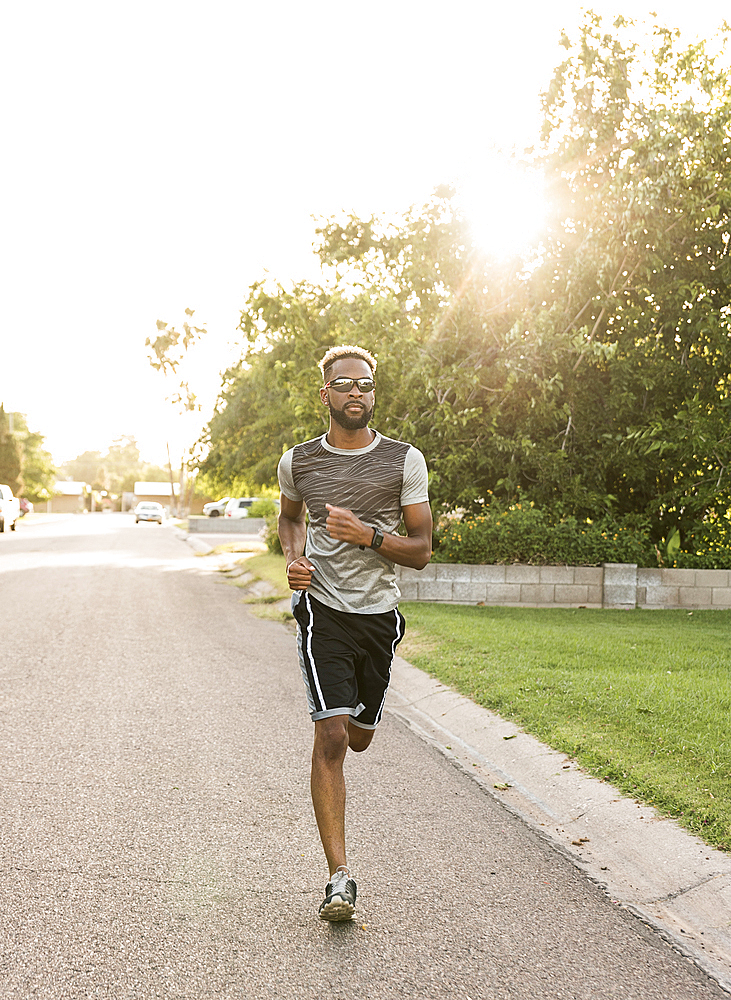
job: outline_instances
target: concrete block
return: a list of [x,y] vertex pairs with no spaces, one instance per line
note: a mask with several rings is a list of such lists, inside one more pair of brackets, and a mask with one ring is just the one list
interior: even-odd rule
[[682,586],[678,588],[678,603],[680,607],[689,607],[698,608],[711,606],[713,594],[712,587],[705,588],[689,586],[685,587]]
[[408,580],[416,580],[421,583],[423,581],[432,581],[436,580],[436,567],[441,564],[430,563],[423,570],[418,570],[408,567],[399,567],[401,574],[397,574],[397,578]]
[[501,564],[499,565],[471,565],[471,580],[475,583],[504,583],[506,576],[506,566]]
[[491,604],[519,604],[521,600],[520,592],[521,588],[519,584],[487,584],[487,588],[486,603]]
[[553,605],[555,601],[554,592],[554,585],[550,584],[520,584],[520,601],[529,604]]
[[635,607],[637,602],[637,588],[633,586],[605,586],[603,590],[603,606],[611,608],[614,607]]
[[603,563],[604,575],[603,580],[605,585],[627,585],[636,586],[637,582],[637,564],[631,564]]
[[540,581],[540,567],[526,565],[514,564],[506,567],[506,574],[505,579],[507,584],[538,584]]
[[418,592],[420,601],[443,601],[448,602],[452,601],[452,583],[426,580],[418,582]]
[[602,586],[604,573],[603,569],[600,565],[599,567],[574,567],[574,578],[573,582],[576,584],[584,584],[588,586]]
[[471,566],[463,564],[445,564],[435,563],[436,575],[436,581],[460,582],[465,583],[470,582],[471,578]]
[[679,587],[693,587],[696,581],[695,578],[696,571],[692,569],[672,569],[664,568],[660,570],[662,584],[666,586]]
[[611,608],[635,608],[637,601],[637,564],[626,564],[604,563],[604,572],[603,606]]
[[[638,594],[637,603],[641,606],[648,608],[677,608],[679,605],[679,593],[677,587],[649,586],[645,588],[638,588]],[[643,594],[639,593],[642,589]]]
[[695,570],[695,585],[703,587],[724,588],[731,586],[731,573],[727,570]]
[[554,600],[557,605],[566,605],[570,606],[585,605],[589,603],[589,596],[588,598],[589,587],[585,585],[563,585],[557,584],[554,589]]
[[539,582],[542,584],[569,585],[573,584],[575,571],[573,567],[567,566],[557,566],[543,566],[539,567]]
[[467,583],[456,581],[452,583],[452,597],[453,601],[463,603],[471,603],[486,602],[487,590],[487,585],[484,583]]
[[418,583],[414,581],[407,581],[399,580],[398,585],[401,596],[401,600],[408,601],[415,601],[419,599],[418,588]]
[[731,607],[731,587],[721,587],[717,588],[712,588],[712,607]]
[[637,586],[655,587],[660,586],[662,582],[661,575],[661,568],[640,567],[637,571]]
[[600,584],[595,585],[587,585],[587,605],[601,607],[603,600],[603,588]]

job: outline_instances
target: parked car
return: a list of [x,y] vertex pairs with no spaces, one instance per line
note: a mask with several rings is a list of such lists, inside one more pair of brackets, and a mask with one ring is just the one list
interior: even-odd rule
[[137,504],[134,511],[137,524],[141,521],[157,521],[161,526],[165,515],[164,507],[159,502],[142,501]]
[[19,499],[20,515],[21,517],[27,514],[32,514],[34,511],[34,507],[33,503],[29,501],[25,498],[21,497]]
[[0,485],[0,532],[4,532],[8,528],[15,531],[17,521],[20,516],[20,507],[19,500],[15,498],[10,487],[6,485]]
[[229,518],[243,518],[248,517],[248,510],[257,498],[253,497],[243,497],[241,498],[233,498],[228,501],[225,510],[225,516]]
[[203,505],[203,514],[212,517],[223,516],[228,503],[232,498],[227,496],[219,500],[210,502]]

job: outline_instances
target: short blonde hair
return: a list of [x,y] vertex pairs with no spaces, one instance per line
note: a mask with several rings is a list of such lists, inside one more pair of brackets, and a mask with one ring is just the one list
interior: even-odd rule
[[374,375],[377,367],[377,360],[366,350],[358,346],[352,345],[341,345],[329,349],[321,359],[318,366],[322,374],[324,381],[327,381],[327,371],[336,361],[348,358],[357,358],[365,361],[369,366]]

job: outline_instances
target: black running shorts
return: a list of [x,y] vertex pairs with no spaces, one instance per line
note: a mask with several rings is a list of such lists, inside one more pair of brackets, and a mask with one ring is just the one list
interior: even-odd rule
[[312,721],[339,715],[349,715],[354,725],[370,730],[375,729],[382,716],[395,650],[404,633],[405,622],[398,609],[378,614],[358,614],[342,612],[319,602],[306,591],[293,594],[292,610],[298,626],[298,652]]

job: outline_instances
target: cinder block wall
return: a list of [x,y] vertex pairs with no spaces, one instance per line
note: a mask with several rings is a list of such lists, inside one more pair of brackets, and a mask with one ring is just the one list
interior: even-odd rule
[[637,606],[646,608],[731,609],[731,570],[662,569],[640,568],[637,571]]
[[599,567],[504,565],[472,565],[433,563],[421,571],[396,566],[396,573],[403,600],[523,607],[608,608],[622,609],[731,608],[731,570],[713,570],[638,569],[634,564],[605,564]]
[[433,563],[421,571],[396,566],[398,583],[404,600],[409,600],[533,607],[602,607],[603,568],[598,567],[534,566],[516,564],[508,565],[468,565]]

